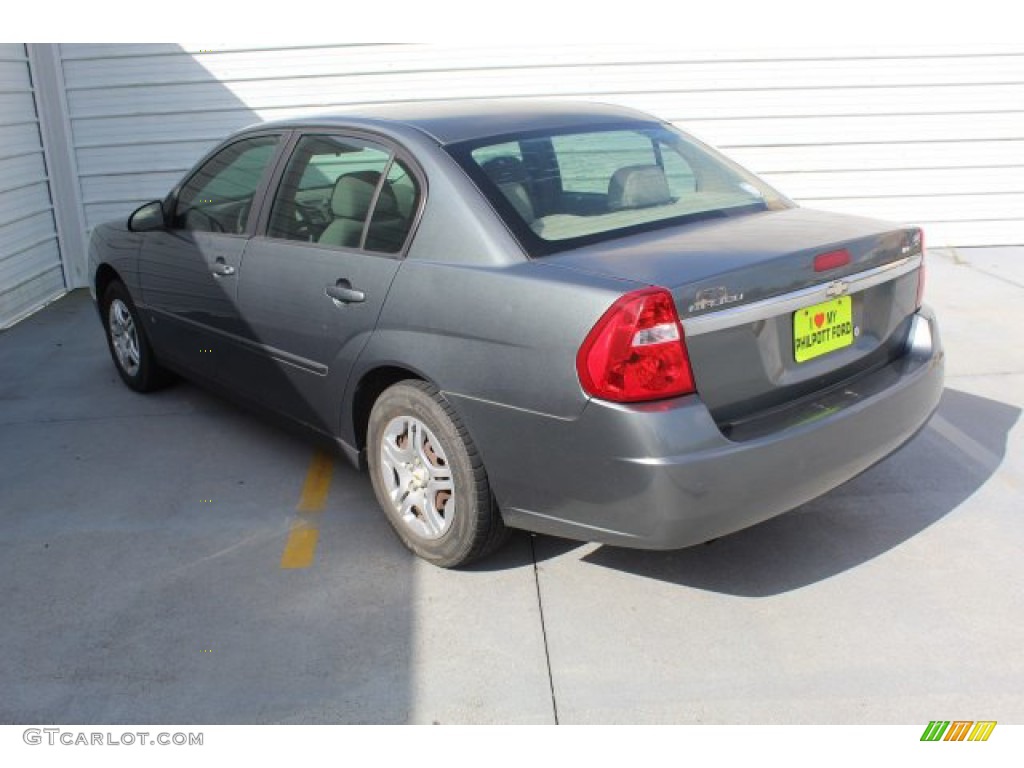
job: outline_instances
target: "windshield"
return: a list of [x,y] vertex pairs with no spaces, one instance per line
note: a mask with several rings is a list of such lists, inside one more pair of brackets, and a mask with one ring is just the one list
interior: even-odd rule
[[531,254],[540,255],[631,233],[701,219],[789,207],[793,205],[763,182],[714,151],[668,126],[647,123],[585,132],[534,134],[473,142],[449,148]]

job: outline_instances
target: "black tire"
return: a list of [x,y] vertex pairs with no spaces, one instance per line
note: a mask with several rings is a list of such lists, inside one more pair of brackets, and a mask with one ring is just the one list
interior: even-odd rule
[[[508,534],[493,496],[481,458],[467,431],[452,408],[432,385],[418,380],[406,380],[398,383],[385,390],[374,403],[369,420],[367,440],[368,465],[376,498],[398,536],[413,553],[438,566],[448,568],[464,565],[492,553],[504,543]],[[427,428],[422,433],[427,455],[437,463],[429,473],[449,471],[452,489],[438,509],[437,500],[447,491],[435,492],[431,504],[445,527],[443,532],[426,535],[418,528],[426,526],[427,513],[417,513],[416,506],[412,506],[413,518],[407,523],[399,508],[403,501],[392,501],[391,491],[412,499],[407,485],[403,485],[398,471],[391,468],[382,454],[385,439],[394,439],[396,430],[409,429],[410,417]],[[400,451],[410,452],[408,440],[404,446],[400,435],[395,443]],[[433,486],[425,486],[422,492],[425,499],[430,498]],[[433,438],[439,443],[440,451],[434,450]],[[454,501],[454,511],[447,513]]]
[[[171,375],[157,363],[137,310],[124,283],[115,280],[106,288],[101,301],[102,319],[110,353],[117,371],[126,385],[137,392],[150,392],[165,386],[171,381]],[[114,326],[124,328],[125,324],[112,319],[112,311],[123,317],[130,318],[131,328],[134,335],[134,349],[137,354],[137,364],[133,365],[118,349],[118,344],[115,340]]]

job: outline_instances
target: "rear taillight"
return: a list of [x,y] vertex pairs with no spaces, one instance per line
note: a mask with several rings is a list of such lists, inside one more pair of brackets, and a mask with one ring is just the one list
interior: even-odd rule
[[663,288],[648,288],[629,293],[617,300],[601,317],[587,336],[579,350],[576,362],[579,379],[584,390],[595,397],[620,402],[634,402],[667,398],[695,392],[694,383],[682,329],[671,294]]
[[921,261],[918,274],[918,282],[916,298],[916,309],[922,308],[926,274],[926,269],[925,260],[926,256],[923,230],[918,230],[916,240],[919,244],[921,256]]

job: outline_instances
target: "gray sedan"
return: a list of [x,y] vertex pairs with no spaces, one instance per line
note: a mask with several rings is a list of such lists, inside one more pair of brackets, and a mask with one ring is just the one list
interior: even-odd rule
[[758,523],[825,493],[893,452],[920,430],[936,407],[943,385],[943,354],[935,318],[923,304],[924,246],[920,229],[800,208],[759,179],[673,126],[643,113],[598,104],[458,102],[380,107],[350,114],[261,124],[233,135],[212,151],[164,198],[93,231],[90,247],[90,279],[115,365],[127,386],[153,391],[175,372],[329,435],[352,462],[368,469],[377,499],[403,543],[438,566],[458,566],[494,551],[511,527],[582,540],[654,549],[686,547]]

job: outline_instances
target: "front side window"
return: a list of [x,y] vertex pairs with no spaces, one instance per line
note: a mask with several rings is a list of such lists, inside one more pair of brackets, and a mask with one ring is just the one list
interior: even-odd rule
[[256,192],[278,143],[278,136],[263,136],[236,142],[224,148],[204,164],[186,183],[177,197],[172,225],[176,229],[242,234],[246,228]]
[[283,176],[272,206],[267,235],[274,238],[387,253],[400,253],[410,230],[419,195],[418,185],[406,166],[388,150],[353,138],[321,135],[303,137],[297,144]]
[[466,170],[531,253],[539,255],[631,233],[704,218],[737,215],[792,205],[766,184],[713,151],[668,126],[645,124],[601,130],[508,136],[451,146],[447,149]]

